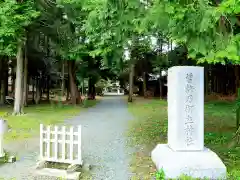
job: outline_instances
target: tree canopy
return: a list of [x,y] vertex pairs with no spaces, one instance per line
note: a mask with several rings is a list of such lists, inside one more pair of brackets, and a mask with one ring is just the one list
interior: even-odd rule
[[[207,0],[201,1],[167,0],[153,0],[149,1],[139,0],[125,0],[121,1],[105,0],[59,0],[55,1],[47,0],[39,0],[35,1],[29,0],[22,1],[16,0],[5,0],[0,3],[0,56],[3,61],[7,59],[16,60],[17,83],[21,86],[22,72],[27,68],[25,75],[40,76],[51,80],[52,74],[62,74],[60,79],[65,79],[65,71],[63,67],[67,66],[68,76],[68,81],[71,85],[71,94],[74,98],[73,103],[77,103],[79,94],[77,90],[79,85],[78,79],[90,78],[93,85],[101,78],[121,78],[127,71],[130,84],[134,82],[133,75],[138,75],[142,72],[158,72],[162,69],[177,63],[169,61],[175,57],[181,61],[194,60],[199,63],[208,62],[206,63],[239,64],[239,27],[240,23],[239,14],[239,2],[232,0],[213,1]],[[173,43],[179,48],[171,53],[164,52],[164,47]],[[124,55],[127,51],[131,54],[127,60]],[[19,96],[21,93],[19,89],[17,91]],[[152,39],[156,39],[155,45]]]

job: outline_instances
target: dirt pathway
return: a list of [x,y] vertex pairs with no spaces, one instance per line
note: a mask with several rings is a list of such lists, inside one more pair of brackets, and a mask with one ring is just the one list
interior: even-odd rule
[[[126,146],[126,142],[125,133],[127,129],[127,123],[132,118],[127,109],[127,105],[121,97],[115,96],[113,97],[106,97],[101,100],[101,102],[94,107],[88,109],[72,119],[66,120],[64,124],[69,125],[82,125],[82,139],[83,161],[93,165],[93,169],[91,172],[91,179],[96,180],[126,180],[130,179],[131,174],[129,171],[129,155],[130,151]],[[0,166],[0,178],[5,178],[7,179],[14,178],[18,180],[34,179],[30,174],[32,166],[35,166],[39,150],[39,140],[37,138],[28,140],[25,142],[16,142],[9,145],[5,148],[13,152],[15,152],[20,159],[16,163]]]

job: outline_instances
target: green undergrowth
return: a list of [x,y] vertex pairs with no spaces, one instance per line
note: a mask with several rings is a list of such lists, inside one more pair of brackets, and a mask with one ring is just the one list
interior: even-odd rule
[[[134,120],[130,121],[128,134],[130,141],[129,140],[131,146],[138,147],[136,152],[132,156],[131,169],[136,175],[131,179],[152,179],[153,177],[157,178],[157,175],[155,167],[150,157],[150,153],[157,144],[167,142],[167,102],[162,100],[154,99],[156,100],[146,100],[140,99],[128,104],[129,110],[134,115]],[[223,101],[214,101],[205,103],[205,117],[204,121],[205,125],[205,146],[217,153],[227,167],[228,173],[228,179],[240,179],[240,147],[235,146],[231,147],[229,145],[236,130],[235,125],[235,109],[234,103]],[[189,177],[181,177],[181,179],[189,180]]]
[[6,150],[5,152],[4,150],[5,156],[0,158],[0,166],[8,162],[9,154]]
[[38,134],[40,126],[39,126],[41,123],[45,125],[51,125],[60,123],[67,119],[79,114],[82,111],[86,108],[88,108],[94,106],[99,101],[97,100],[89,101],[87,100],[84,105],[75,106],[62,104],[63,105],[55,104],[47,104],[31,105],[27,107],[24,108],[24,112],[25,114],[19,116],[7,115],[5,114],[11,114],[12,110],[12,107],[1,107],[0,110],[0,117],[2,117],[7,120],[8,123],[11,128],[11,130],[10,131],[6,133],[5,138],[6,141],[10,141],[19,140],[31,137]]

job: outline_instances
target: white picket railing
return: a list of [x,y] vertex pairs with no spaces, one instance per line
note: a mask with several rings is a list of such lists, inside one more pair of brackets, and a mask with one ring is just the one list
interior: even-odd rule
[[[72,125],[69,129],[71,130],[68,131],[66,126],[54,126],[53,130],[52,128],[53,127],[49,126],[44,127],[44,125],[40,123],[40,160],[45,161],[74,164],[78,165],[82,165],[82,161],[81,140],[81,127],[80,125],[75,128]],[[74,132],[74,129],[78,129],[76,130]]]

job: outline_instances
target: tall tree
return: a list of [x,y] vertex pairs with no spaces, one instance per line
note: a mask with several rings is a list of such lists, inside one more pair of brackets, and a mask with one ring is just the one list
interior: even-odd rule
[[16,74],[17,74],[16,78],[15,93],[14,114],[20,114],[22,111],[22,104],[21,100],[22,96],[22,82],[23,76],[22,78],[23,70],[23,48],[25,44],[26,30],[27,26],[31,24],[34,19],[40,15],[35,9],[35,5],[34,1],[21,1],[9,0],[7,1],[2,1],[0,4],[1,8],[0,9],[0,35],[1,39],[0,46],[0,54],[10,56],[16,55],[17,63]]

